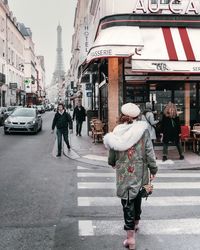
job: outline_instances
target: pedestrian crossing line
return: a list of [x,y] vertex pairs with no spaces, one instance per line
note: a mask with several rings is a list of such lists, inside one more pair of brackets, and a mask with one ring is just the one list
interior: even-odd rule
[[[181,219],[159,220],[141,220],[140,225],[140,234],[145,235],[196,235],[200,236],[200,219],[195,218],[187,218],[185,219]],[[122,235],[123,225],[123,220],[80,220],[78,225],[79,227],[79,236],[94,236],[115,235]]]
[[[160,173],[156,175],[156,178],[187,178],[200,178],[200,173]],[[94,177],[98,177],[96,178],[103,177],[108,178],[117,176],[116,175],[116,173],[104,173],[88,172],[78,172],[77,175],[77,177],[81,178]]]
[[92,170],[90,169],[85,167],[79,166],[77,166],[77,170]]
[[[169,196],[167,197],[163,196],[161,197],[152,197],[144,202],[143,203],[143,207],[149,207],[149,206],[153,207],[157,207],[162,206],[160,207],[180,206],[200,206],[200,200],[198,196]],[[99,207],[120,206],[121,208],[120,199],[116,197],[78,197],[77,202],[79,207],[85,207],[90,206]]]
[[[154,182],[154,184],[153,184],[155,189],[200,189],[200,182]],[[115,189],[116,187],[116,183],[112,182],[78,182],[77,185],[78,189]]]

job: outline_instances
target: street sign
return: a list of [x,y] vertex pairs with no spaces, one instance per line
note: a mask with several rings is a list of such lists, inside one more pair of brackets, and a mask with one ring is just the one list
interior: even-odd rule
[[11,83],[11,81],[9,84],[9,88],[12,89],[17,89],[17,83]]

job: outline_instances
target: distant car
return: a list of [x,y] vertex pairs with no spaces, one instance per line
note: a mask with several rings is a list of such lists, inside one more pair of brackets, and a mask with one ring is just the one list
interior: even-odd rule
[[54,104],[54,112],[57,112],[58,108],[58,107],[57,103],[55,106]]
[[7,108],[5,107],[0,107],[0,125],[1,127],[4,123],[5,118],[6,120],[6,114]]
[[42,114],[40,113],[45,113],[45,109],[43,105],[37,105],[36,107],[39,113]]
[[6,134],[14,132],[21,132],[34,133],[36,134],[37,132],[42,130],[42,119],[40,114],[38,114],[37,110],[33,108],[21,108],[19,109],[15,109],[12,113],[4,122],[4,133]]

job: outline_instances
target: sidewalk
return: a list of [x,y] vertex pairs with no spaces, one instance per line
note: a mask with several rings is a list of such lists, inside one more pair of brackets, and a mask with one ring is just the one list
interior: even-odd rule
[[[103,143],[98,143],[94,144],[93,139],[89,136],[87,134],[86,122],[83,123],[82,137],[76,136],[75,129],[75,122],[74,125],[73,134],[70,135],[71,152],[70,150],[69,152],[66,146],[64,148],[65,155],[70,158],[78,161],[83,162],[90,164],[108,167],[107,160],[108,152],[104,147]],[[169,168],[176,168],[191,169],[200,168],[200,156],[190,151],[188,151],[184,154],[185,158],[184,160],[179,160],[179,156],[176,147],[169,147],[168,160],[162,163],[162,147],[155,147],[155,151],[157,159],[157,163],[159,167],[168,169]]]

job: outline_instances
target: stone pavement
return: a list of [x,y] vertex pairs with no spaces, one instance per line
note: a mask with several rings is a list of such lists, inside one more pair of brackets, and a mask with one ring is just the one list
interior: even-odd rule
[[[72,149],[69,153],[68,148],[64,147],[64,152],[66,156],[70,158],[78,161],[101,166],[108,167],[107,160],[108,152],[104,147],[103,143],[98,143],[94,144],[92,138],[87,133],[87,124],[88,123],[84,122],[82,132],[82,136],[76,136],[75,129],[75,121],[74,126],[73,133],[69,137]],[[159,167],[164,168],[181,168],[188,169],[186,168],[193,169],[200,168],[200,156],[188,150],[184,153],[185,159],[183,160],[179,160],[179,156],[176,147],[173,146],[169,147],[168,160],[166,162],[162,162],[162,147],[155,147],[155,150],[157,159],[157,163]]]

